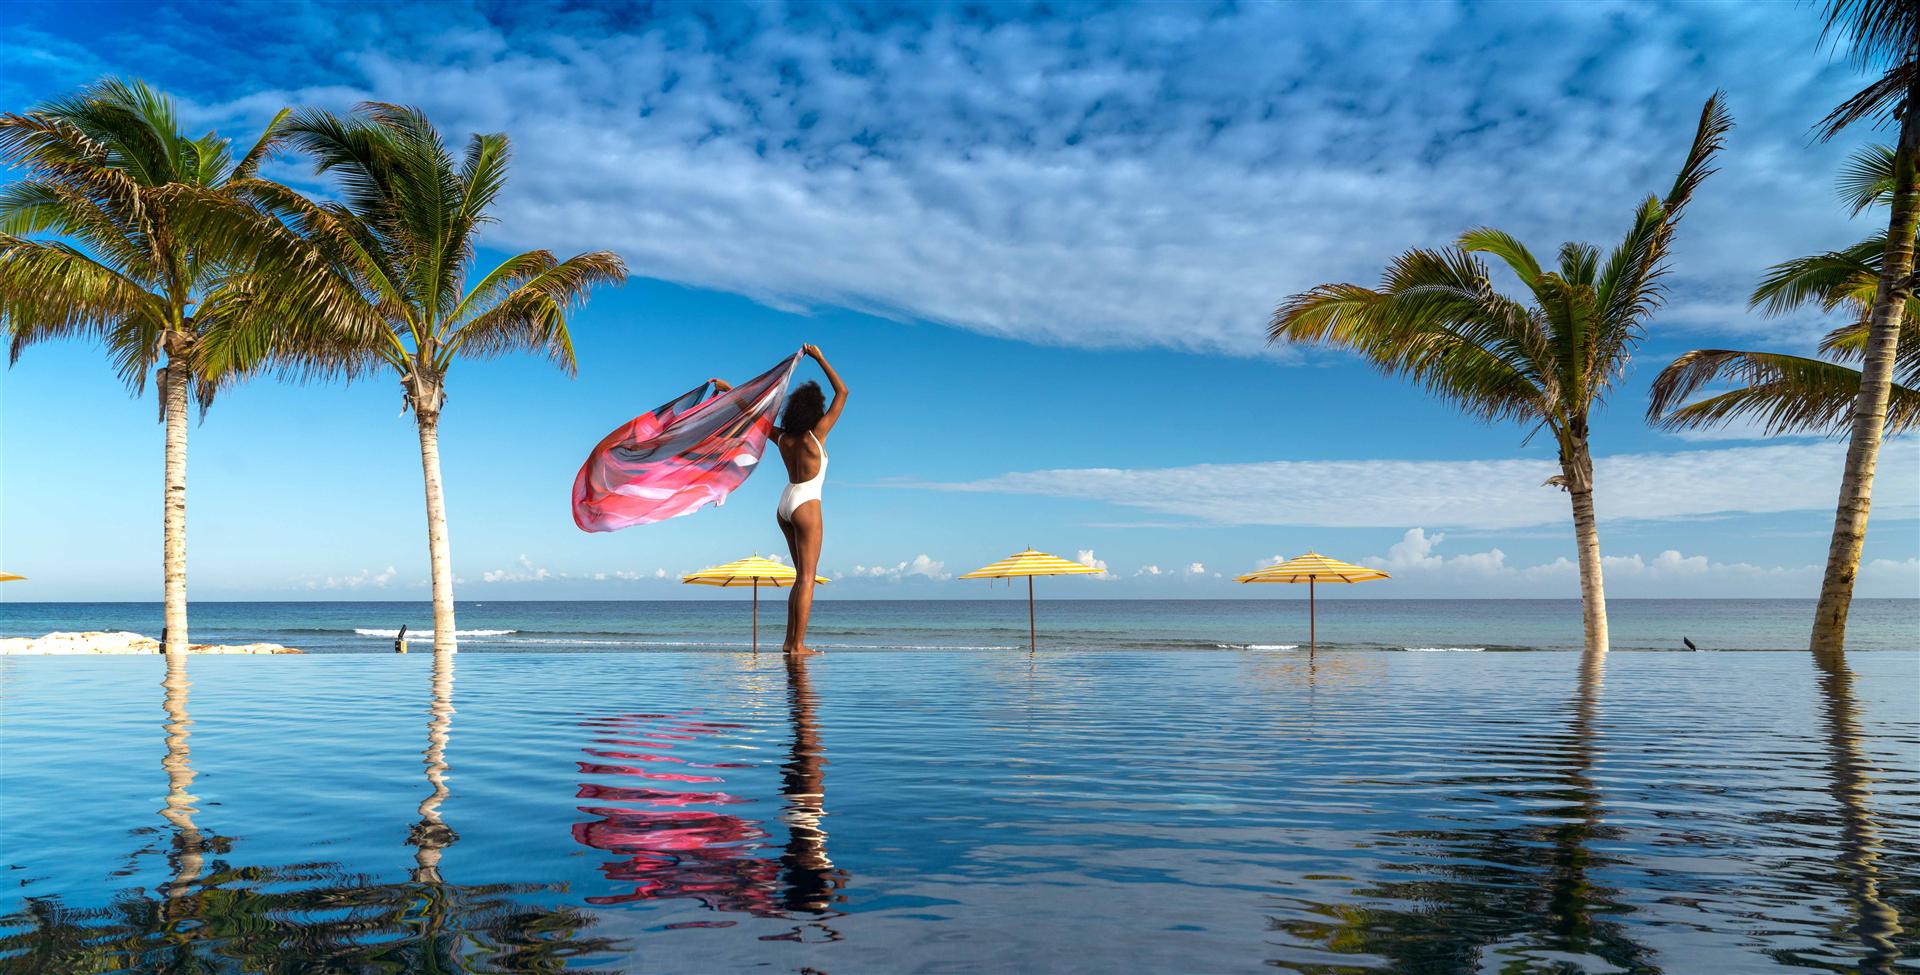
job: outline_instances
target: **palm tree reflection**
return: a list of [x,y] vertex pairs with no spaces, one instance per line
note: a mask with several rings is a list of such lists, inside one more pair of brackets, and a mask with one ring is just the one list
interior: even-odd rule
[[[764,822],[731,813],[728,808],[754,801],[722,790],[725,772],[748,766],[722,762],[696,762],[673,751],[678,747],[751,730],[748,726],[677,713],[629,713],[587,721],[598,734],[579,769],[602,780],[581,783],[577,797],[620,804],[580,807],[598,819],[574,825],[575,841],[618,856],[601,867],[607,878],[633,885],[624,891],[586,898],[588,903],[602,906],[690,898],[712,911],[774,918],[823,915],[840,899],[846,876],[828,859],[824,815],[824,765],[813,692],[804,660],[788,659],[787,668],[791,747],[781,775],[788,839],[777,860],[764,855],[771,839]],[[696,926],[729,926],[732,921],[712,921]],[[799,938],[800,929],[777,938]]]
[[189,687],[186,654],[165,654],[166,668],[163,678],[165,720],[164,725],[166,751],[162,764],[168,779],[168,793],[160,815],[172,825],[170,865],[175,877],[160,890],[169,897],[177,897],[187,891],[203,870],[207,842],[194,822],[196,797],[188,792],[196,775],[191,765],[189,743],[192,722],[188,710]]
[[1829,790],[1838,807],[1841,855],[1838,860],[1854,916],[1851,932],[1866,951],[1857,970],[1872,973],[1892,973],[1901,953],[1894,940],[1903,932],[1898,912],[1882,898],[1880,890],[1881,831],[1869,804],[1875,768],[1862,743],[1859,708],[1853,690],[1853,674],[1839,654],[1815,654],[1830,772]]
[[[1384,834],[1380,846],[1399,848],[1399,858],[1426,865],[1411,878],[1375,882],[1353,892],[1363,902],[1394,902],[1402,907],[1359,906],[1349,903],[1300,903],[1309,918],[1272,918],[1269,926],[1297,941],[1343,956],[1373,956],[1395,971],[1506,970],[1506,965],[1557,964],[1553,958],[1587,957],[1630,972],[1657,972],[1652,956],[1615,917],[1632,909],[1617,900],[1618,892],[1594,882],[1593,873],[1617,862],[1592,848],[1594,841],[1613,837],[1617,831],[1605,824],[1603,799],[1592,773],[1598,754],[1598,728],[1605,655],[1586,654],[1565,734],[1549,740],[1545,749],[1494,755],[1497,765],[1551,763],[1544,772],[1470,771],[1433,781],[1502,817],[1500,825],[1477,829],[1466,812],[1435,819],[1439,825]],[[1302,971],[1343,971],[1345,966],[1275,960],[1275,966]],[[1543,798],[1558,800],[1552,808],[1528,808]],[[1506,825],[1514,815],[1524,817],[1520,825]],[[1506,960],[1483,958],[1491,951]]]
[[438,809],[448,796],[446,751],[455,710],[452,703],[454,672],[454,652],[435,652],[432,674],[432,701],[429,708],[428,747],[423,757],[430,791],[417,808],[422,818],[412,827],[407,843],[416,847],[415,866],[411,876],[416,883],[439,883],[441,851],[458,840],[458,834],[442,822]]
[[236,841],[204,830],[195,822],[194,770],[190,762],[187,663],[183,655],[168,655],[164,679],[166,800],[159,814],[171,827],[168,879],[153,896],[140,886],[121,891],[104,907],[67,907],[60,897],[30,897],[21,911],[0,918],[0,974],[238,971],[272,973],[335,971],[446,972],[476,970],[510,973],[575,972],[587,957],[611,955],[620,946],[612,940],[582,935],[595,921],[589,913],[535,902],[559,890],[548,884],[449,885],[439,877],[439,853],[456,838],[439,818],[439,807],[449,797],[444,774],[452,708],[452,654],[436,656],[426,766],[430,788],[408,842],[418,847],[410,882],[391,883],[329,863],[235,864],[225,861]]

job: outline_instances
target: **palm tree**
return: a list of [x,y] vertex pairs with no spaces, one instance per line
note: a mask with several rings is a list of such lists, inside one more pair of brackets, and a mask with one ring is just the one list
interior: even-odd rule
[[[1273,315],[1269,341],[1336,346],[1353,351],[1387,374],[1405,376],[1481,420],[1518,420],[1553,433],[1562,473],[1547,482],[1569,492],[1578,544],[1586,648],[1601,653],[1609,646],[1601,560],[1595,515],[1589,416],[1624,370],[1648,318],[1663,298],[1668,246],[1673,229],[1732,125],[1718,92],[1705,105],[1683,166],[1665,197],[1650,196],[1638,207],[1627,235],[1605,258],[1593,244],[1569,243],[1561,246],[1557,268],[1547,269],[1515,237],[1490,227],[1469,230],[1451,248],[1410,250],[1391,261],[1377,290],[1353,284],[1324,284],[1288,299]],[[1480,253],[1500,259],[1529,290],[1532,305],[1496,292]]]
[[[10,341],[12,361],[31,343],[55,337],[97,338],[130,391],[139,396],[155,367],[165,439],[163,550],[165,652],[184,652],[188,645],[186,590],[186,458],[188,401],[196,398],[204,414],[219,384],[209,380],[199,364],[200,339],[220,313],[225,281],[261,228],[245,219],[207,225],[202,218],[223,205],[222,192],[234,182],[249,180],[273,147],[283,111],[249,150],[236,161],[227,141],[211,133],[194,140],[182,133],[172,99],[140,82],[109,79],[23,114],[0,114],[0,160],[25,169],[28,176],[0,190],[0,324]],[[283,290],[291,285],[263,267],[255,278]]]
[[316,262],[329,268],[329,281],[290,298],[276,283],[278,273],[236,286],[253,313],[231,315],[210,342],[209,367],[221,375],[265,360],[294,375],[351,375],[384,365],[396,371],[417,424],[427,507],[436,653],[456,650],[452,572],[438,442],[447,375],[455,358],[527,351],[543,353],[571,375],[576,364],[566,319],[596,284],[624,281],[625,263],[610,251],[593,251],[561,261],[543,249],[511,256],[467,288],[479,230],[506,181],[510,141],[502,134],[474,134],[457,162],[429,121],[415,108],[367,102],[345,117],[314,109],[296,113],[283,127],[288,144],[313,158],[317,173],[337,176],[342,200],[318,204],[281,185],[254,179],[235,189],[253,205],[284,222]]
[[1861,361],[1860,383],[1851,419],[1850,444],[1845,463],[1829,551],[1809,646],[1817,654],[1837,654],[1844,649],[1845,629],[1867,525],[1874,472],[1888,414],[1903,317],[1914,290],[1914,237],[1920,222],[1920,119],[1914,114],[1920,107],[1920,6],[1909,0],[1826,0],[1827,21],[1822,39],[1847,37],[1850,57],[1863,68],[1882,71],[1877,79],[1836,108],[1820,125],[1822,138],[1829,138],[1862,119],[1898,120],[1899,133],[1894,152],[1888,228]]
[[[1723,349],[1693,350],[1679,357],[1661,372],[1653,384],[1648,419],[1666,429],[1704,428],[1743,418],[1761,420],[1765,434],[1800,433],[1844,434],[1851,429],[1862,385],[1862,371],[1845,363],[1860,361],[1869,341],[1886,243],[1885,235],[1875,235],[1847,248],[1784,262],[1773,266],[1751,297],[1751,304],[1773,315],[1813,306],[1825,311],[1844,310],[1851,320],[1828,334],[1819,349],[1827,358]],[[1912,296],[1908,297],[1884,421],[1885,433],[1897,433],[1920,425],[1920,324],[1915,324]],[[1896,173],[1896,153],[1891,147],[1869,147],[1854,155],[1840,177],[1841,195],[1856,212],[1891,201]],[[1692,397],[1707,386],[1731,380],[1737,388],[1696,400]]]

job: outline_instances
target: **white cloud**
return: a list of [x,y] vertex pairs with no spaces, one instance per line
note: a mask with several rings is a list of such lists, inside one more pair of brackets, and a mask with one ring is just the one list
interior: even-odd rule
[[619,581],[637,581],[649,579],[665,579],[668,574],[664,568],[657,568],[651,572],[636,570],[617,570],[611,573],[596,573],[594,577],[596,581],[606,580],[610,575],[612,579]]
[[[518,557],[515,569],[502,569],[483,571],[482,576],[483,583],[520,582],[542,582],[556,577],[546,568],[535,565],[528,555],[523,554]],[[565,573],[558,578],[568,578]]]
[[[1444,556],[1438,549],[1448,536],[1413,527],[1383,555],[1360,559],[1360,563],[1391,572],[1394,585],[1415,593],[1477,593],[1506,596],[1534,595],[1569,596],[1578,594],[1578,565],[1566,556],[1531,566],[1511,566],[1500,548]],[[1602,573],[1610,597],[1703,596],[1800,597],[1816,591],[1823,570],[1819,565],[1765,566],[1742,562],[1723,563],[1668,548],[1649,558],[1639,554],[1602,556]],[[1861,596],[1910,596],[1920,589],[1920,559],[1880,560],[1862,566],[1856,589]]]
[[1097,579],[1111,580],[1119,577],[1109,572],[1107,562],[1096,558],[1093,549],[1078,550],[1075,561],[1081,564],[1099,570],[1092,576]]
[[379,571],[363,569],[353,575],[343,576],[329,576],[322,579],[311,579],[306,584],[307,589],[340,589],[385,588],[397,578],[397,568],[391,565]]
[[933,581],[944,581],[951,577],[945,571],[944,562],[932,559],[923,553],[907,561],[903,561],[891,566],[881,565],[869,566],[857,565],[848,573],[851,577],[879,579],[897,582],[907,578],[917,576]]
[[[1511,459],[1460,461],[1357,460],[1353,461],[1280,461],[1148,469],[1101,468],[1016,472],[972,482],[900,486],[1061,497],[1112,504],[1224,525],[1292,525],[1330,527],[1395,527],[1418,524],[1463,528],[1503,529],[1567,523],[1571,515],[1566,494],[1541,483],[1559,471],[1553,461]],[[1834,502],[1845,445],[1821,442],[1602,457],[1596,461],[1596,506],[1603,519],[1665,520],[1725,513],[1768,513],[1828,509]],[[1920,512],[1920,442],[1905,438],[1890,442],[1882,452],[1875,490],[1876,518],[1911,518]]]
[[1158,576],[1163,574],[1163,570],[1157,565],[1150,564],[1143,567],[1134,574],[1137,576]]
[[1206,567],[1201,562],[1193,562],[1187,567],[1186,572],[1191,575],[1203,575],[1207,573]]
[[[1064,16],[980,17],[932,7],[881,19],[825,7],[737,6],[721,12],[665,9],[616,22],[587,7],[503,29],[475,8],[439,7],[437,37],[388,26],[402,11],[293,8],[294,24],[259,28],[326,46],[282,71],[307,83],[195,106],[195,121],[256,124],[289,101],[344,107],[368,97],[423,105],[450,134],[504,130],[516,137],[516,164],[495,231],[501,244],[621,249],[638,274],[748,295],[780,308],[834,305],[923,319],[1037,342],[1258,352],[1265,318],[1280,297],[1326,280],[1373,280],[1389,255],[1494,222],[1549,252],[1563,239],[1618,236],[1638,199],[1670,178],[1706,93],[1724,85],[1742,127],[1680,235],[1669,321],[1713,330],[1807,331],[1805,322],[1760,322],[1740,294],[1764,264],[1855,236],[1826,187],[1844,145],[1805,146],[1805,127],[1859,82],[1851,70],[1814,50],[1820,22],[1812,11],[1713,5],[1407,5],[1380,19],[1333,5],[1073,9]],[[35,44],[14,44],[6,53],[31,58]]]

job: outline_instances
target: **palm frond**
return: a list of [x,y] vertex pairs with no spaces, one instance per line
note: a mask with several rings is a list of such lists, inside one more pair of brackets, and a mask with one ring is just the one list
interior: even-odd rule
[[1336,346],[1352,351],[1386,374],[1407,377],[1469,413],[1487,419],[1541,419],[1546,400],[1538,367],[1541,358],[1539,329],[1524,308],[1495,293],[1486,280],[1484,268],[1464,250],[1431,251],[1415,249],[1399,256],[1388,268],[1379,291],[1346,284],[1324,285],[1286,300],[1275,313],[1269,325],[1269,341]]
[[[1896,347],[1893,380],[1911,386],[1920,386],[1920,298],[1910,298],[1901,325],[1901,330]],[[1857,362],[1864,356],[1871,330],[1871,321],[1864,316],[1860,320],[1846,324],[1829,332],[1820,343],[1820,352],[1842,362]]]
[[1878,284],[1887,237],[1883,231],[1842,250],[1785,261],[1770,267],[1750,297],[1750,305],[1761,308],[1768,315],[1780,315],[1811,304],[1827,311],[1847,302],[1864,309],[1871,307]]
[[1506,264],[1524,284],[1530,287],[1542,274],[1541,267],[1534,255],[1516,238],[1504,231],[1490,227],[1478,227],[1461,234],[1455,245],[1465,252],[1491,254]]
[[29,170],[37,181],[58,185],[87,196],[129,228],[144,228],[146,216],[138,182],[129,174],[110,165],[113,155],[107,146],[96,141],[74,125],[53,116],[0,114],[0,160],[11,166]]
[[1853,123],[1877,115],[1884,121],[1896,117],[1903,109],[1916,69],[1920,67],[1920,7],[1907,0],[1827,0],[1821,43],[1839,46],[1844,42],[1849,60],[1862,70],[1884,70],[1883,74],[1867,87],[1838,106],[1817,128],[1823,139],[1829,139]]
[[191,143],[180,135],[177,113],[170,98],[140,81],[109,78],[90,85],[73,98],[42,107],[35,114],[55,116],[86,132],[94,140],[108,147],[110,167],[127,172],[144,187],[189,180],[198,163]]
[[1826,0],[1825,22],[1821,36],[1822,43],[1838,45],[1843,37],[1847,41],[1848,58],[1861,68],[1870,68],[1884,62],[1901,62],[1915,58],[1915,45],[1920,39],[1920,10],[1901,0]]
[[[1782,354],[1710,349],[1684,353],[1655,378],[1647,419],[1655,425],[1668,430],[1707,428],[1742,419],[1759,420],[1765,434],[1812,433],[1839,436],[1848,431],[1860,390],[1860,371],[1824,360]],[[1920,390],[1895,383],[1891,392],[1886,429],[1889,434],[1904,431],[1920,422]],[[1739,388],[1685,403],[1705,386],[1721,382],[1737,383]]]
[[1828,141],[1853,125],[1874,118],[1876,127],[1892,122],[1908,110],[1907,99],[1916,78],[1920,73],[1920,66],[1911,61],[1894,67],[1833,109],[1816,127],[1816,134],[1821,141]]
[[1871,205],[1887,203],[1894,190],[1897,151],[1888,145],[1868,145],[1850,154],[1836,178],[1836,188],[1840,199],[1850,207],[1852,214],[1857,215]]
[[[438,365],[443,371],[456,354],[490,356],[512,351],[542,351],[571,375],[576,365],[566,316],[581,305],[595,285],[623,282],[627,271],[623,259],[608,250],[580,254],[531,275],[491,307],[479,313],[451,334]],[[507,262],[514,263],[531,256],[522,255]]]
[[15,360],[27,345],[48,338],[87,334],[104,337],[128,322],[143,328],[166,321],[169,313],[162,299],[64,242],[30,241],[0,233],[0,326],[10,338],[10,354]]
[[282,127],[293,109],[283,107],[269,122],[256,142],[235,164],[225,179],[251,179],[255,177],[261,164],[276,154],[285,140],[285,134]]
[[48,233],[81,243],[102,261],[131,280],[150,286],[159,278],[160,270],[153,262],[153,252],[143,234],[101,207],[101,202],[63,184],[23,179],[0,188],[0,232],[18,237]]
[[1726,106],[1725,91],[1717,91],[1704,103],[1694,138],[1673,185],[1662,201],[1666,224],[1670,226],[1679,219],[1685,207],[1703,181],[1717,171],[1711,164],[1712,160],[1725,146],[1726,137],[1733,127],[1732,117]]

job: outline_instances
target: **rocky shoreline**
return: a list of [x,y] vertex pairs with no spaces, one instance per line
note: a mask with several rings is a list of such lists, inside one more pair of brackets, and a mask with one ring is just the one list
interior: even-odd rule
[[[159,641],[130,631],[85,631],[81,632],[54,632],[38,638],[0,638],[0,655],[159,655],[161,651]],[[190,645],[188,652],[192,654],[301,654],[301,650],[270,643],[254,643],[242,645]]]

